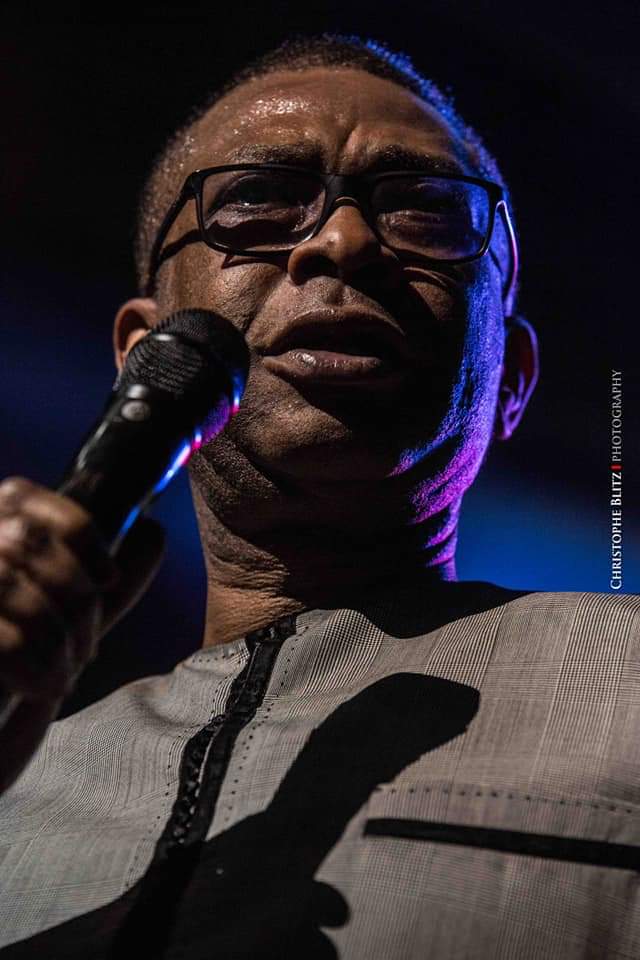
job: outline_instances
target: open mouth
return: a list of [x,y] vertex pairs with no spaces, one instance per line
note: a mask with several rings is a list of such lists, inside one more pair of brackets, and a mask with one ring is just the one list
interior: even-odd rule
[[353,347],[348,353],[346,347],[340,351],[303,347],[291,349],[280,355],[267,357],[264,361],[268,368],[289,377],[307,380],[321,380],[335,382],[355,382],[365,379],[369,380],[373,379],[377,380],[393,372],[397,373],[397,369],[379,356],[365,355],[361,348]]
[[269,349],[263,359],[267,368],[288,379],[323,382],[337,384],[373,384],[388,385],[399,380],[406,371],[406,363],[399,348],[394,342],[397,334],[387,332],[378,324],[369,324],[367,330],[363,324],[354,324],[347,321],[336,324],[309,324],[294,327],[277,340]]

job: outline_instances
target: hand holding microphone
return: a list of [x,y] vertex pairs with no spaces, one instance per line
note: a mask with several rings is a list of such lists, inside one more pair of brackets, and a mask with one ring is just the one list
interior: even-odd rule
[[133,347],[100,417],[81,447],[56,493],[24,478],[11,478],[0,484],[0,778],[0,788],[16,778],[84,667],[96,655],[100,639],[144,593],[159,565],[164,539],[160,525],[139,515],[164,488],[194,450],[221,431],[240,404],[250,361],[243,336],[227,321],[207,311],[193,310],[172,314]]

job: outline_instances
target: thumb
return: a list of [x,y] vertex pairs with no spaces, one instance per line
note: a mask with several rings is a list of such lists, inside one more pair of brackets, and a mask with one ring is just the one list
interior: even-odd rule
[[166,538],[162,526],[150,517],[140,516],[136,521],[113,557],[119,574],[116,584],[104,593],[100,633],[104,636],[142,597],[151,584],[158,570],[164,554]]

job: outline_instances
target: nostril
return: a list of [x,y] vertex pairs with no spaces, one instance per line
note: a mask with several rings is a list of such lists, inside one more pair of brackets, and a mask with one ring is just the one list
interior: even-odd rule
[[381,302],[392,291],[396,290],[403,285],[404,281],[402,270],[397,259],[393,256],[378,259],[355,265],[350,269],[341,271],[341,279],[348,279],[349,285],[360,290],[368,295]]
[[310,279],[315,276],[326,276],[334,278],[338,278],[340,274],[338,267],[335,262],[328,257],[320,254],[315,254],[307,257],[297,259],[290,265],[289,272],[292,279],[295,283],[302,283]]

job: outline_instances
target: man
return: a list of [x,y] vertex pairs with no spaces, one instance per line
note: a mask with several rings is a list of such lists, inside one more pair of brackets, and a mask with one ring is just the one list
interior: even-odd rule
[[61,698],[108,628],[145,587],[162,550],[156,526],[142,522],[111,564],[81,508],[22,479],[0,486],[4,686],[25,696],[3,731],[5,779],[19,777],[4,795],[3,957],[109,957],[133,955],[176,958],[615,957],[640,955],[636,873],[640,863],[637,664],[640,604],[637,596],[538,594],[455,580],[455,545],[458,508],[493,439],[507,439],[521,418],[538,372],[533,328],[515,315],[517,255],[508,193],[493,159],[445,98],[400,58],[361,40],[325,37],[287,45],[244,72],[175,137],[156,166],[143,198],[138,257],[143,293],[120,308],[114,325],[117,362],[166,314],[184,307],[205,307],[224,315],[246,335],[253,361],[241,410],[223,433],[195,456],[189,466],[208,575],[207,616],[202,648],[169,674],[128,685],[70,718],[50,724]]

